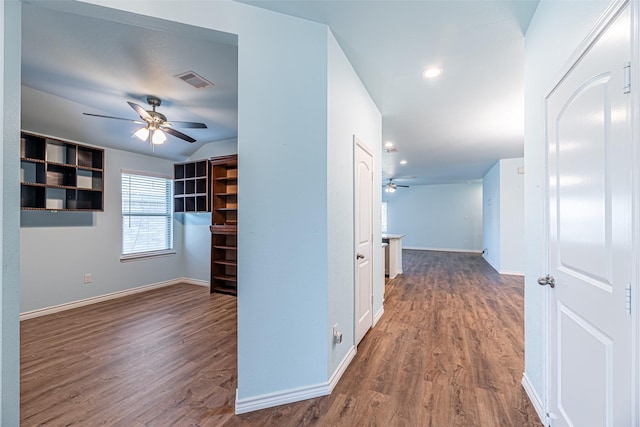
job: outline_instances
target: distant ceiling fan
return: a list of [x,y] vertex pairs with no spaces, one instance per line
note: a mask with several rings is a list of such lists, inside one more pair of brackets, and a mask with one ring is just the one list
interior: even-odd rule
[[390,178],[388,183],[385,186],[384,191],[388,193],[394,193],[398,187],[407,188],[409,188],[409,186],[396,184],[393,182],[393,178]]
[[130,121],[144,126],[133,133],[140,140],[144,141],[151,137],[151,143],[156,145],[164,143],[167,138],[165,134],[166,133],[191,143],[197,141],[193,138],[172,128],[175,127],[205,129],[208,127],[204,123],[177,121],[169,122],[164,114],[157,112],[155,108],[161,106],[161,99],[154,96],[147,96],[147,101],[153,110],[146,110],[140,105],[130,102],[127,103],[139,114],[141,120],[137,120],[87,113],[82,113],[85,115],[97,117],[121,120]]

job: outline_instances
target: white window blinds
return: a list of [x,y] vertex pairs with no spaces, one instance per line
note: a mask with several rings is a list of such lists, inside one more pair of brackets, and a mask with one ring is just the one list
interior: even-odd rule
[[172,180],[165,178],[134,173],[122,172],[122,255],[140,254],[167,251],[171,251],[173,247],[172,190]]

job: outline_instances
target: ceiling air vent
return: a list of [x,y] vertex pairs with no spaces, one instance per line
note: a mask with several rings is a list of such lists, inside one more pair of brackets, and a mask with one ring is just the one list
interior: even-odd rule
[[198,89],[203,88],[214,85],[213,83],[207,80],[193,71],[188,71],[183,73],[176,76],[180,79]]

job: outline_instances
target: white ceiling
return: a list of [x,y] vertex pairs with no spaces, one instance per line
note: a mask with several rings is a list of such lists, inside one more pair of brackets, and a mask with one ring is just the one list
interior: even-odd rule
[[[245,3],[326,24],[330,28],[382,114],[383,120],[383,141],[392,141],[399,153],[384,155],[382,174],[386,177],[416,177],[409,179],[398,179],[398,183],[451,183],[481,178],[498,159],[523,157],[524,111],[523,89],[524,47],[523,36],[537,6],[538,0],[491,1],[487,0],[462,1],[446,0],[389,1],[379,0],[341,1],[311,0],[278,1],[262,0],[237,0]],[[442,67],[444,73],[436,79],[426,81],[421,73],[430,66]],[[401,159],[407,159],[407,166],[399,165]]]
[[[446,183],[480,179],[498,159],[523,156],[523,35],[537,5],[537,0],[488,1],[401,1],[362,0],[356,1],[299,0],[291,1],[245,0],[249,4],[328,24],[383,116],[383,141],[393,141],[399,153],[383,155],[383,174],[387,177],[407,177],[397,183]],[[83,116],[83,112],[136,119],[137,115],[125,102],[130,101],[146,107],[146,95],[157,95],[164,101],[159,109],[169,120],[206,122],[210,129],[181,129],[199,141],[193,145],[170,136],[167,143],[155,149],[154,155],[179,161],[189,156],[203,143],[237,137],[237,38],[231,35],[113,12],[100,13],[99,18],[65,12],[25,3],[23,23],[23,77],[22,118],[24,129],[151,155],[150,146],[129,137],[139,127],[130,122]],[[216,84],[213,88],[195,89],[173,76],[192,69]],[[445,72],[437,79],[425,80],[421,74],[428,66],[440,66]],[[398,163],[404,158],[409,163],[403,166]]]

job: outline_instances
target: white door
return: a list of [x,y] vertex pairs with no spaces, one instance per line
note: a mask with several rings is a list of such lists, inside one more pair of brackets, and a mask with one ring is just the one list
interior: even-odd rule
[[354,137],[354,157],[355,161],[354,170],[355,249],[354,257],[355,261],[355,345],[357,345],[372,326],[373,322],[373,309],[372,305],[373,285],[373,268],[372,264],[373,234],[373,156],[359,140]]
[[626,290],[631,281],[632,193],[632,143],[630,119],[630,94],[625,93],[625,65],[630,59],[630,13],[627,5],[608,24],[546,99],[548,159],[548,259],[549,273],[555,281],[555,287],[549,287],[549,327],[548,334],[549,364],[549,420],[552,426],[631,426],[632,359],[631,318],[626,305]]

